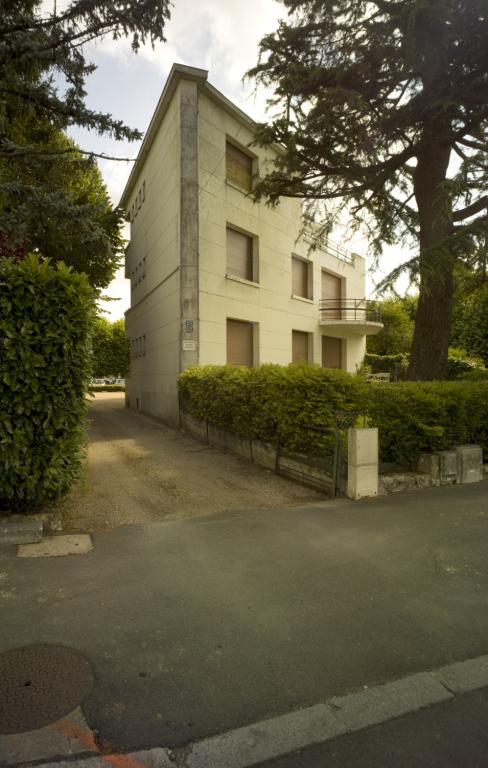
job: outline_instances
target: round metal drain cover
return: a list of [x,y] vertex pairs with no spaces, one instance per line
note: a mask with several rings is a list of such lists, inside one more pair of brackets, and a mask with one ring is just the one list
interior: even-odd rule
[[77,651],[66,647],[54,645],[30,645],[0,654],[0,734],[20,733],[40,728],[60,719],[78,706],[93,684],[93,676],[89,662]]

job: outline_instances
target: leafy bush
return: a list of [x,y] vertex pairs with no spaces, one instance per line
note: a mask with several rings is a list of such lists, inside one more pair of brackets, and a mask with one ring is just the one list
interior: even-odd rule
[[235,368],[223,366],[190,367],[179,378],[179,388],[182,407],[191,415],[247,437],[274,442],[279,434],[283,443],[293,450],[316,454],[322,451],[326,442],[323,437],[302,427],[306,425],[333,426],[335,411],[353,411],[367,414],[367,425],[379,427],[380,459],[414,467],[420,453],[448,448],[454,444],[476,442],[488,451],[488,385],[484,382],[400,382],[388,384],[367,384],[345,372],[304,365],[282,366],[267,364],[257,368]]
[[[385,355],[379,355],[367,353],[364,359],[364,364],[369,367],[373,373],[388,372],[392,374],[396,380],[405,380],[407,373],[409,362],[409,354]],[[482,366],[482,361],[478,359],[470,357],[462,351],[457,349],[450,349],[448,360],[448,380],[454,380],[466,373]]]
[[95,309],[94,295],[85,275],[75,273],[61,263],[54,268],[48,262],[40,263],[36,257],[31,256],[18,264],[6,259],[0,259],[0,509],[23,510],[41,505],[65,493],[76,478],[80,466],[85,435],[84,424],[86,407],[85,396],[91,371],[90,352],[90,331]]
[[364,360],[364,364],[370,368],[372,373],[389,373],[396,378],[401,380],[405,378],[408,367],[409,357],[407,354],[384,355],[379,355],[371,353],[366,353]]
[[343,371],[305,365],[290,365],[286,367],[273,364],[265,364],[257,368],[238,368],[223,366],[210,366],[189,368],[179,376],[179,389],[182,406],[191,415],[247,437],[273,442],[278,439],[291,450],[320,454],[328,440],[318,433],[305,429],[305,426],[333,427],[334,421],[334,411],[355,411],[361,400],[361,393],[366,385],[360,380]]
[[446,449],[454,444],[473,443],[481,444],[484,450],[488,450],[488,387],[486,383],[456,382],[400,382],[384,386],[370,386],[367,409],[371,424],[379,428],[380,453],[382,461],[393,461],[414,468],[420,453]]

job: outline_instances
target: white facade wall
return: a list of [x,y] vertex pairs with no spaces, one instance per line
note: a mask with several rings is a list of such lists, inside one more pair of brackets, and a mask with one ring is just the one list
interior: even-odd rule
[[[226,364],[226,319],[236,319],[255,323],[255,363],[271,362],[286,365],[292,361],[292,330],[311,333],[311,362],[322,364],[322,336],[343,337],[343,368],[353,373],[365,355],[365,337],[350,330],[319,325],[322,268],[342,279],[343,299],[364,299],[365,283],[365,261],[358,256],[352,264],[297,241],[301,223],[301,201],[284,199],[274,208],[255,203],[239,189],[226,182],[226,138],[245,148],[252,140],[252,123],[206,83],[206,72],[176,66],[167,86],[121,201],[131,213],[131,238],[126,257],[126,276],[131,278],[131,308],[126,314],[126,330],[132,346],[131,373],[127,385],[127,405],[173,423],[178,420],[176,376],[189,362]],[[227,276],[226,231],[227,224],[257,237],[259,273],[256,284]],[[292,296],[292,253],[313,263],[313,300]],[[250,149],[262,174],[273,150]],[[195,343],[186,335],[187,321],[194,311]],[[193,166],[199,191],[193,195]],[[198,163],[193,163],[194,152],[198,152]]]
[[[322,364],[322,335],[338,337],[338,331],[319,327],[319,301],[321,297],[321,269],[325,269],[343,280],[343,298],[364,298],[365,280],[364,260],[358,257],[352,265],[319,250],[311,252],[309,244],[303,241],[297,243],[301,222],[301,205],[299,200],[283,199],[275,209],[253,201],[237,188],[226,182],[226,139],[230,138],[245,148],[252,140],[252,129],[200,91],[199,98],[200,247],[200,363],[226,364],[226,319],[231,318],[258,323],[258,352],[255,362],[271,362],[286,365],[292,361],[292,329],[313,334],[313,362]],[[226,225],[231,225],[258,238],[259,284],[255,285],[226,277]],[[292,253],[313,262],[313,300],[292,297]],[[349,332],[345,338],[343,368],[354,373],[365,354],[365,337]],[[258,164],[262,170],[271,153],[252,146],[251,152],[258,156]]]
[[[131,278],[131,307],[126,314],[126,333],[132,344],[131,373],[125,390],[128,406],[170,421],[175,410],[176,380],[179,371],[180,253],[180,128],[179,93],[177,89],[165,114],[158,132],[144,163],[140,168],[134,184],[131,199],[138,197],[138,191],[145,182],[145,199],[131,224],[131,237],[126,259],[126,276]],[[145,266],[145,278],[141,273],[140,263]]]

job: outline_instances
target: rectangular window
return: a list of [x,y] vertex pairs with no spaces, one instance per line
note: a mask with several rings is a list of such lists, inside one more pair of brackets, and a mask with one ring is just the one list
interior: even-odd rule
[[235,185],[246,192],[252,191],[252,171],[253,159],[227,141],[226,146],[226,180]]
[[297,257],[292,257],[292,295],[310,299],[312,299],[312,286],[311,273],[312,265],[311,263]]
[[331,368],[335,368],[342,369],[342,354],[343,344],[342,339],[332,337],[322,336],[322,367]]
[[309,362],[309,334],[306,332],[292,330],[292,363]]
[[254,275],[255,271],[253,268],[253,238],[227,226],[227,274],[245,279],[251,281],[255,279]]
[[253,349],[254,343],[254,323],[242,321],[239,320],[227,319],[227,364],[234,366],[252,366],[254,359]]
[[324,319],[341,319],[342,279],[323,270],[322,271],[322,299],[324,302],[323,306],[325,310]]

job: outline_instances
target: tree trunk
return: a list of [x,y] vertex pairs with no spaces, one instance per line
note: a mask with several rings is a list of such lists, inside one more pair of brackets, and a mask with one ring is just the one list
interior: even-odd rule
[[419,245],[420,249],[419,263],[420,288],[408,377],[412,380],[446,379],[447,375],[448,352],[453,302],[453,257],[447,239],[452,230],[452,213],[449,199],[444,187],[450,155],[450,146],[438,144],[444,126],[434,126],[425,137],[422,150],[419,154],[414,176],[414,189],[419,213],[420,225]]

